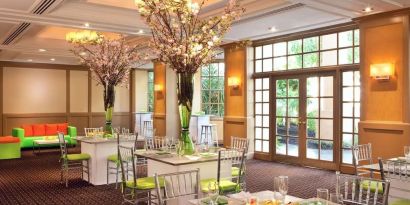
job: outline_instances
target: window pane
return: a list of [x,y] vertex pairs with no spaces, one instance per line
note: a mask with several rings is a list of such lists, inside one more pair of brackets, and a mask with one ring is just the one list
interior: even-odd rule
[[263,81],[263,89],[268,90],[269,88],[269,78],[264,78]]
[[303,67],[305,68],[318,67],[319,65],[319,60],[318,53],[311,53],[309,54],[304,54],[303,57]]
[[293,136],[298,137],[299,135],[299,131],[298,133],[299,129],[298,122],[299,122],[298,118],[288,118],[288,124],[289,122],[288,126],[289,128],[288,130],[288,134],[289,136]]
[[288,87],[289,85],[288,91],[289,89],[288,93],[288,96],[291,97],[298,97],[299,95],[299,80],[297,79],[289,79],[288,82]]
[[302,52],[302,40],[295,40],[293,41],[289,41],[288,44],[288,54],[297,54]]
[[287,64],[287,58],[285,57],[276,57],[278,58],[274,58],[274,71],[286,70]]
[[[263,115],[263,127],[269,127],[269,116],[265,115],[264,117]],[[269,129],[267,129],[265,130],[264,128],[264,133],[266,130],[269,131]],[[268,137],[268,135],[265,136]]]
[[311,77],[307,78],[307,96],[310,97],[318,97],[319,89],[319,81],[318,83],[319,78],[317,77]]
[[351,86],[355,85],[353,83],[354,78],[353,80],[353,71],[346,71],[348,72],[343,72],[342,81],[343,79],[343,86]]
[[218,103],[219,101],[219,92],[217,91],[211,91],[210,94],[210,102],[213,103]]
[[303,52],[308,52],[317,51],[319,46],[318,47],[319,37],[315,36],[317,37],[312,37],[303,39]]
[[286,119],[284,118],[276,118],[276,134],[282,135],[286,135],[287,131],[286,126]]
[[298,138],[296,138],[290,137],[288,140],[288,155],[291,156],[297,156],[295,157],[299,156],[298,149],[299,151],[299,147]]
[[218,74],[218,67],[215,65],[218,65],[213,63],[209,65],[209,75],[212,76],[217,76]]
[[360,117],[360,103],[354,103],[354,113],[355,117]]
[[257,151],[261,152],[262,150],[262,141],[260,140],[255,140],[255,151]]
[[277,136],[276,141],[276,154],[279,154],[286,155],[286,137]]
[[286,97],[287,95],[287,81],[285,80],[277,80],[276,83],[276,96],[279,97]]
[[286,116],[286,114],[287,100],[285,99],[277,99],[276,102],[276,116]]
[[262,47],[260,46],[256,47],[255,48],[255,58],[258,59],[262,58]]
[[356,85],[360,85],[360,72],[358,71],[354,71],[354,84]]
[[353,101],[353,87],[344,87],[343,90],[343,101]]
[[272,44],[267,45],[263,46],[263,58],[267,58],[272,57],[272,50],[273,52],[272,48]]
[[360,63],[360,51],[359,47],[355,47],[354,50],[354,63]]
[[263,72],[267,72],[272,71],[272,67],[273,67],[272,63],[272,59],[266,59],[264,60],[263,61]]
[[308,98],[307,101],[307,117],[311,118],[316,117],[318,117],[319,104],[318,103],[318,98]]
[[320,156],[321,160],[329,161],[333,161],[333,141],[321,141],[321,145]]
[[359,45],[360,41],[360,34],[359,29],[355,29],[357,30],[354,30],[354,45]]
[[320,101],[320,117],[323,118],[333,118],[333,98],[321,98]]
[[342,139],[343,137],[342,141],[343,140],[342,144],[342,148],[350,148],[352,147],[353,139],[353,135],[351,134],[343,134]]
[[218,63],[219,76],[224,76],[225,69],[224,64],[225,63]]
[[321,52],[320,55],[320,65],[323,66],[327,66],[336,65],[337,63],[337,51],[335,50],[331,50],[333,51],[329,51]]
[[307,119],[307,137],[312,138],[317,138],[318,136],[318,132],[319,124],[317,119]]
[[353,103],[343,103],[343,117],[353,117]]
[[255,94],[255,102],[262,102],[262,91],[256,91]]
[[312,159],[318,159],[319,157],[319,144],[318,140],[307,140],[307,144],[306,157]]
[[260,127],[262,127],[262,116],[258,115],[256,116],[255,117],[255,126]]
[[262,60],[256,60],[255,63],[255,72],[262,72]]
[[204,76],[209,76],[209,66],[205,66],[203,67],[202,67],[201,71],[201,75]]
[[262,139],[262,128],[255,128],[255,139]]
[[355,87],[354,90],[354,101],[360,101],[361,94],[360,91],[360,87]]
[[265,140],[269,140],[269,128],[263,128],[263,139]]
[[255,114],[262,114],[262,103],[255,103]]
[[269,102],[269,91],[263,91],[263,102]]
[[320,77],[320,94],[322,97],[325,96],[333,96],[333,76],[327,76],[325,77]]
[[302,55],[296,55],[292,56],[288,56],[288,69],[297,69],[302,67]]
[[352,150],[350,149],[342,149],[342,162],[346,164],[352,164]]
[[333,120],[325,119],[320,119],[320,139],[324,139],[333,140]]
[[297,99],[289,99],[288,102],[288,116],[291,117],[298,117],[299,115],[299,100]]
[[352,46],[353,44],[353,32],[351,29],[350,31],[340,32],[339,35],[339,47],[345,47]]
[[268,115],[269,115],[269,105],[271,104],[267,103],[263,103],[263,114]]
[[334,34],[325,35],[321,36],[320,43],[320,49],[322,50],[336,48],[337,46],[337,35],[336,33]]
[[339,64],[352,64],[353,62],[353,49],[351,48],[348,48],[344,49],[340,49],[339,52]]
[[287,50],[286,45],[287,45],[286,42],[282,42],[280,43],[275,43],[274,46],[274,56],[282,56],[286,55],[286,48]]
[[255,90],[261,90],[262,88],[262,79],[255,79]]
[[261,151],[265,152],[269,152],[269,141],[263,141],[263,150]]
[[353,119],[347,118],[343,118],[343,127],[342,131],[344,132],[353,133]]
[[272,57],[272,44],[267,45],[263,46],[263,58],[268,58]]

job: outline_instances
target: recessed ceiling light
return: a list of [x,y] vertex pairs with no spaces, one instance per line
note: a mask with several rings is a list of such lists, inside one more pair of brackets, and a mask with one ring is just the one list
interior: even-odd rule
[[277,31],[276,27],[273,26],[269,28],[269,31],[273,32]]
[[34,60],[30,59],[27,59],[28,62],[32,62]]
[[141,28],[138,32],[139,34],[143,34],[144,32]]
[[369,13],[373,11],[374,9],[372,7],[368,6],[366,7],[365,7],[362,11],[366,13]]
[[44,52],[48,50],[45,49],[39,48],[41,49],[38,49],[39,52]]
[[89,26],[90,28],[90,25],[87,21],[85,24],[84,22],[84,26],[88,28]]
[[55,61],[55,58],[52,58],[49,60],[54,61]]
[[80,52],[80,55],[84,56],[85,54],[86,56],[86,52]]

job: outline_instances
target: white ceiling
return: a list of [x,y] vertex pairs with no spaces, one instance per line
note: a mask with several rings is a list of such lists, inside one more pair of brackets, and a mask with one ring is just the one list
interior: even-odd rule
[[[78,60],[69,52],[70,46],[65,40],[65,33],[85,29],[84,23],[90,23],[90,29],[101,31],[106,35],[126,34],[131,41],[146,41],[149,37],[149,30],[140,18],[132,0],[0,0],[0,61],[40,62],[44,63],[77,64]],[[356,17],[367,15],[361,10],[367,6],[374,7],[374,13],[404,8],[410,6],[410,0],[241,0],[242,4],[246,9],[244,16],[234,24],[231,30],[226,36],[225,41],[232,41],[246,39],[259,39],[327,26],[347,22]],[[210,0],[204,10],[203,16],[216,15],[222,11],[222,7],[228,0]],[[277,28],[276,32],[268,31],[271,26]],[[45,9],[40,9],[39,5],[50,5]],[[39,49],[47,49],[40,53]],[[145,32],[139,35],[140,30]],[[56,61],[51,61],[52,57]]]

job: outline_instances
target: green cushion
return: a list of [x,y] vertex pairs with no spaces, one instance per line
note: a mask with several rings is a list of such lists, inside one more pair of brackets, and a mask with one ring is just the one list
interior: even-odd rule
[[389,204],[391,205],[409,205],[410,204],[410,200],[406,199],[400,199],[398,200],[397,200],[392,203]]
[[236,167],[232,167],[232,170],[231,175],[235,177],[239,176],[239,172],[240,168]]
[[80,154],[67,154],[67,159],[70,161],[87,160],[91,158],[89,154],[82,153]]
[[[379,194],[383,194],[383,185],[382,183],[378,183],[374,181],[371,181],[370,184],[370,191],[374,193],[376,190],[378,184],[378,189],[377,189]],[[363,190],[368,190],[369,186],[369,182],[368,180],[364,180],[360,182],[363,187]]]
[[[150,189],[154,189],[155,187],[155,178],[153,177],[145,177],[143,178],[138,178],[136,184],[137,182],[137,186],[135,186],[134,181],[135,180],[130,180],[126,182],[126,186],[129,188],[133,188],[143,190]],[[165,182],[163,178],[159,178],[159,182],[161,187],[164,187]]]
[[118,154],[112,154],[114,155],[109,155],[107,159],[109,161],[116,163],[119,161],[118,156]]
[[[233,182],[229,180],[224,179],[219,182],[219,187],[220,191],[225,192],[235,191],[238,185],[238,184]],[[200,181],[201,189],[201,191],[206,193],[209,192],[209,186],[208,186],[210,182],[215,182],[218,180],[216,179],[210,178],[212,179],[205,179]]]

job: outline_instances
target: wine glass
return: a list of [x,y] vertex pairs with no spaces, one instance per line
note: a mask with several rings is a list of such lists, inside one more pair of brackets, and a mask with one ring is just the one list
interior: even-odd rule
[[406,159],[410,159],[410,146],[404,146],[404,154]]
[[279,201],[285,201],[286,195],[288,191],[288,176],[277,176],[279,177],[275,177],[274,182],[275,195],[275,199]]
[[208,196],[210,200],[211,204],[217,204],[219,192],[219,187],[218,182],[214,181],[212,181],[208,183]]
[[342,204],[343,202],[343,195],[341,194],[334,193],[330,193],[329,198],[330,201],[337,204]]
[[319,200],[328,201],[329,199],[329,193],[328,189],[320,188],[318,189],[317,190],[317,197]]

